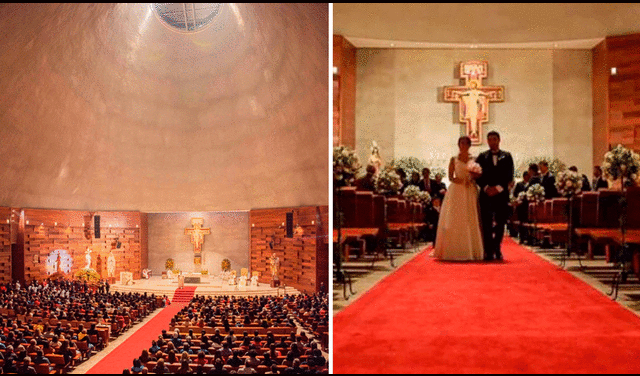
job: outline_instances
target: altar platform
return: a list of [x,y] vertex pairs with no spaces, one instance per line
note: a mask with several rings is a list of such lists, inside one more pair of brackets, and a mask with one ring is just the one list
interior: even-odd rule
[[[217,296],[227,295],[236,296],[254,296],[294,294],[299,294],[299,291],[292,287],[280,288],[272,288],[269,284],[259,283],[258,286],[249,286],[245,287],[225,285],[219,279],[213,278],[202,278],[200,283],[189,283],[185,282],[184,287],[191,286],[197,287],[194,295]],[[175,291],[178,287],[178,282],[177,278],[169,279],[164,279],[159,276],[152,276],[150,279],[144,279],[134,280],[132,285],[122,285],[119,281],[111,285],[110,291],[131,292],[154,294],[162,296],[167,295],[171,300]]]

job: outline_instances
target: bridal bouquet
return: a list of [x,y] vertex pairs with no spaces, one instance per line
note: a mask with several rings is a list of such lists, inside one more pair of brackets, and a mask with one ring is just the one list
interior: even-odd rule
[[545,198],[545,191],[543,187],[539,184],[534,184],[533,186],[529,187],[529,188],[526,193],[526,196],[529,202],[536,202],[543,201]]
[[583,181],[582,176],[577,173],[573,171],[563,171],[559,172],[556,178],[556,186],[560,194],[565,197],[580,194],[582,190]]
[[476,162],[472,160],[467,163],[467,169],[473,178],[476,179],[482,175],[482,169],[480,165]]
[[346,186],[352,181],[362,166],[361,165],[358,157],[355,151],[345,146],[339,146],[333,148],[333,160],[334,182],[334,187]]
[[635,184],[640,170],[640,155],[620,145],[606,153],[603,163],[603,174],[606,179],[615,180],[622,178],[627,186]]
[[418,187],[414,185],[409,185],[402,194],[410,201],[414,201],[428,205],[431,201],[431,197],[429,193],[425,191],[421,191]]
[[382,170],[379,175],[375,183],[375,188],[377,194],[389,195],[398,193],[402,187],[401,177],[395,172],[394,168],[388,167]]

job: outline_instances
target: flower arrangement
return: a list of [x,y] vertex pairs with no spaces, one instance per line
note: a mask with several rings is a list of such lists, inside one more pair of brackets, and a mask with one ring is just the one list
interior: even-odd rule
[[413,185],[409,185],[402,194],[410,201],[413,201],[425,204],[429,204],[431,201],[431,197],[429,193],[425,191],[421,191],[417,186]]
[[225,272],[230,270],[231,268],[231,263],[229,259],[224,259],[221,264],[222,271]]
[[177,269],[173,269],[172,272],[175,276],[176,275],[180,274],[181,270],[176,268]]
[[529,187],[529,188],[526,193],[526,196],[529,202],[536,202],[543,201],[545,198],[545,191],[543,187],[539,184],[534,184],[533,186]]
[[173,259],[171,258],[170,258],[166,260],[165,265],[165,269],[168,270],[172,270],[175,264]]
[[444,168],[440,167],[430,167],[428,166],[430,170],[430,178],[434,178],[435,179],[436,175],[440,174],[443,178],[447,176],[447,173]]
[[100,280],[100,276],[96,271],[92,269],[87,269],[85,268],[80,270],[75,273],[75,278],[82,281],[93,282],[97,282]]
[[376,193],[389,195],[398,193],[402,187],[402,183],[399,175],[396,173],[394,168],[386,168],[381,171],[375,184]]
[[532,157],[525,160],[520,163],[517,169],[514,170],[514,176],[517,178],[521,178],[524,172],[527,171],[530,164],[537,164],[545,160],[548,164],[550,173],[555,176],[560,172],[566,170],[566,164],[561,161],[557,157],[541,156],[536,157]]
[[422,174],[422,169],[426,166],[425,162],[415,157],[403,157],[394,159],[390,162],[394,169],[402,168],[406,174],[407,177],[410,178],[413,172],[417,172],[418,174]]
[[334,187],[346,186],[346,185],[350,184],[362,166],[356,153],[348,147],[344,146],[338,146],[333,148],[333,160],[334,182]]
[[467,169],[473,178],[476,179],[482,175],[482,169],[480,165],[476,162],[472,160],[470,160],[467,164]]
[[635,185],[637,180],[640,169],[640,155],[620,145],[619,144],[616,148],[606,153],[604,159],[602,167],[603,169],[603,176],[607,179],[615,181],[622,178],[626,186]]
[[510,195],[510,204],[513,206],[518,206],[522,204],[526,198],[526,193],[524,190],[517,195],[518,196]]
[[572,171],[562,171],[557,174],[556,181],[556,186],[558,190],[558,193],[565,197],[580,194],[582,190],[583,180],[581,175],[576,172]]
[[201,275],[206,276],[209,274],[208,271],[208,269],[204,269],[202,270],[201,271]]

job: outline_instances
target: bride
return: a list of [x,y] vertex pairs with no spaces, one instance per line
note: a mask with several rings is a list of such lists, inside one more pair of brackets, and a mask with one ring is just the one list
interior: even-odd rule
[[454,260],[458,261],[475,260],[483,260],[484,256],[483,243],[479,219],[478,190],[475,180],[481,175],[481,170],[469,152],[471,141],[469,137],[463,136],[458,140],[459,154],[451,159],[449,167],[449,177],[452,183],[444,198],[438,223],[435,246],[432,256],[442,260]]

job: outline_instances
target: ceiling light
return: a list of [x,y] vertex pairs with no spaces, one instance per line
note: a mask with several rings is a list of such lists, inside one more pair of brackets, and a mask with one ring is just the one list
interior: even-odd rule
[[612,67],[611,70],[611,75],[617,75],[617,69],[616,67]]
[[333,73],[334,75],[338,75],[338,67],[335,67],[334,65],[333,69]]
[[219,14],[221,7],[221,3],[154,3],[153,6],[155,12],[162,21],[173,30],[185,33],[191,33],[201,31]]
[[393,47],[396,45],[393,43],[391,43],[390,46]]

